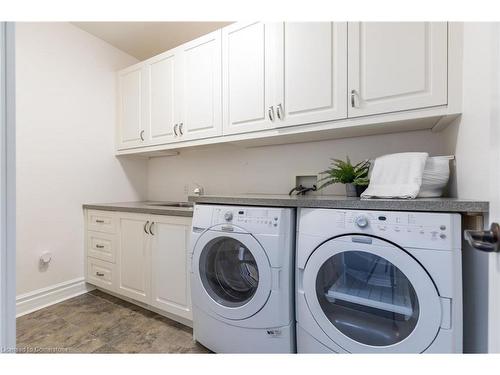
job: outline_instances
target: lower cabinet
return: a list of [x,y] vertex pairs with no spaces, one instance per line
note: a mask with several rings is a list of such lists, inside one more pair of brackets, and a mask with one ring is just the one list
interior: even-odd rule
[[153,223],[151,227],[152,236],[151,241],[151,263],[152,267],[151,278],[151,305],[170,313],[175,314],[187,319],[192,319],[189,280],[189,274],[188,251],[187,251],[191,222],[191,218],[164,216],[157,216],[152,217]]
[[119,218],[119,240],[117,262],[118,281],[117,292],[131,298],[144,303],[148,303],[150,299],[150,293],[151,263],[149,247],[150,247],[150,234],[147,232],[149,224],[149,219],[146,215],[126,214],[121,214]]
[[[101,288],[137,301],[186,320],[192,320],[189,279],[188,242],[192,218],[186,217],[142,214],[123,212],[102,212],[94,210],[86,210],[86,256],[87,262],[86,281]],[[104,234],[92,219],[99,215],[106,216],[109,220],[102,223]]]

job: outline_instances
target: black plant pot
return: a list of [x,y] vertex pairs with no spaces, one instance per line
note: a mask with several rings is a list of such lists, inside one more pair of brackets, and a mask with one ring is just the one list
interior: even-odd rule
[[367,189],[368,185],[356,185],[356,189],[357,197],[360,197],[363,192]]

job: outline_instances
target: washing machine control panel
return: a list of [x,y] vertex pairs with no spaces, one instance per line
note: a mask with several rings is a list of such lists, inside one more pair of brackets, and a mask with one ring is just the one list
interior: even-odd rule
[[222,224],[232,224],[252,233],[267,233],[271,234],[279,232],[282,219],[282,210],[273,208],[247,207],[219,206],[213,209],[211,226]]

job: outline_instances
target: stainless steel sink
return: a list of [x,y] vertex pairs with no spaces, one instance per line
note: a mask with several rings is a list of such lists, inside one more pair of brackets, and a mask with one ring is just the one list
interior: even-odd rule
[[152,206],[171,207],[187,208],[191,208],[193,207],[193,203],[189,202],[148,202],[147,204]]

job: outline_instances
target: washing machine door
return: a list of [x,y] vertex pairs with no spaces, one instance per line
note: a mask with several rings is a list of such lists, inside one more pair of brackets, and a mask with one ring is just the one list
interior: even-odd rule
[[317,323],[330,339],[349,352],[358,353],[372,352],[409,353],[421,353],[434,341],[439,331],[441,319],[441,305],[438,292],[431,278],[421,265],[406,251],[388,242],[366,236],[343,236],[324,243],[313,252],[305,266],[303,276],[303,288],[308,307]]
[[235,233],[215,231],[207,231],[200,238],[196,244],[193,255],[193,261],[192,265],[194,278],[193,297],[199,299],[196,303],[201,307],[210,309],[218,315],[228,319],[237,320],[249,318],[262,309],[270,295],[272,287],[272,276],[270,263],[264,250],[255,237],[247,233]]

